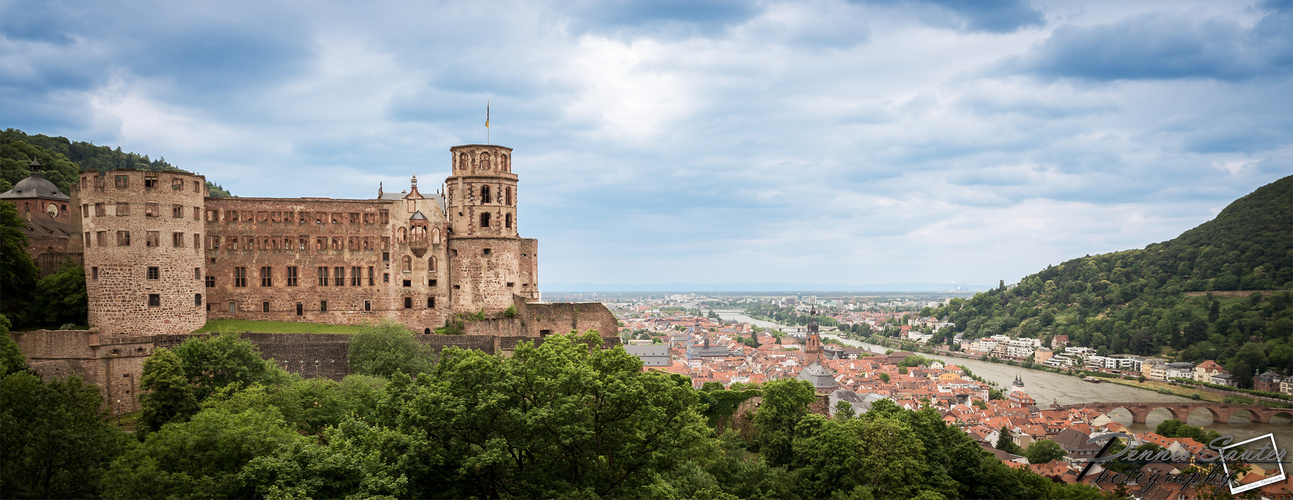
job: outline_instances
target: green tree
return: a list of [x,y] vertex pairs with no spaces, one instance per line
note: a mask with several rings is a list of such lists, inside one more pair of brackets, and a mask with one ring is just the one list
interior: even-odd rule
[[25,325],[38,319],[31,316],[37,309],[32,306],[35,298],[36,285],[39,280],[39,272],[32,258],[26,251],[28,239],[23,231],[27,223],[19,216],[16,206],[9,202],[0,201],[0,298],[0,314],[7,316],[14,325]]
[[124,447],[128,439],[114,426],[106,422],[100,407],[102,400],[98,389],[75,377],[43,383],[37,375],[22,371],[0,376],[0,435],[4,435],[0,453],[0,490],[6,498],[85,498],[99,495],[103,473],[108,464]]
[[890,375],[887,373],[883,372],[879,374],[879,378],[885,383],[889,383],[891,379]]
[[411,331],[402,324],[388,320],[381,323],[364,325],[351,337],[349,345],[349,362],[351,373],[388,377],[398,372],[413,376],[432,371],[433,355],[430,348],[418,342]]
[[111,498],[251,498],[256,487],[238,480],[239,471],[254,458],[270,455],[280,448],[309,440],[287,427],[275,408],[234,413],[210,409],[197,413],[189,421],[165,426],[158,432],[150,433],[144,442],[132,447],[113,462],[105,478],[104,497]]
[[1013,440],[1012,434],[1008,427],[1004,426],[999,430],[999,437],[994,447],[999,450],[1018,455],[1022,452],[1019,446]]
[[193,386],[185,375],[182,361],[174,352],[165,348],[159,348],[144,361],[140,387],[145,392],[140,397],[141,414],[139,422],[140,430],[145,433],[161,429],[168,422],[183,422],[199,410]]
[[21,353],[17,343],[8,335],[9,329],[11,325],[6,315],[0,314],[0,377],[14,373],[27,370],[27,364],[25,358]]
[[815,392],[810,382],[788,378],[771,381],[764,385],[762,401],[754,417],[754,421],[758,434],[759,450],[764,458],[774,465],[784,465],[789,463],[793,454],[793,443],[795,430],[798,422],[808,414],[809,406],[815,399]]
[[88,299],[83,266],[76,263],[72,258],[68,257],[61,264],[57,271],[40,279],[37,284],[36,294],[38,302],[45,305],[42,309],[39,320],[51,324],[66,324],[87,325]]
[[173,350],[183,363],[185,375],[194,386],[196,397],[200,403],[217,390],[233,384],[244,386],[257,383],[271,385],[285,382],[288,378],[287,374],[273,362],[262,358],[254,344],[230,332],[207,338],[191,337]]
[[1066,454],[1062,447],[1052,440],[1047,439],[1043,439],[1034,442],[1026,449],[1024,455],[1031,464],[1041,464],[1063,458]]

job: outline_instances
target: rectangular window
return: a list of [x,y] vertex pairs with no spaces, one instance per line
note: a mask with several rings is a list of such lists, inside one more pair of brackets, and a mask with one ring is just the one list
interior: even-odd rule
[[155,173],[145,173],[145,189],[152,189],[156,188],[158,184],[158,180],[159,176]]
[[381,209],[379,212],[380,224],[389,224],[389,211],[385,209]]
[[324,287],[328,286],[329,282],[328,276],[329,272],[329,267],[318,267],[318,280],[319,286]]
[[315,243],[315,249],[321,251],[326,249],[328,244],[328,237],[317,237]]
[[218,221],[218,210],[206,210],[206,222],[214,222]]
[[435,308],[435,297],[428,297],[427,302],[427,309],[431,309]]
[[216,280],[214,276],[206,276],[205,279],[205,286],[208,288],[214,288],[216,284]]
[[160,216],[160,205],[157,203],[145,203],[145,215],[148,217],[156,217]]
[[412,298],[410,297],[405,297],[404,300],[404,308],[409,309],[413,308],[412,307]]
[[258,211],[256,220],[261,223],[267,223],[269,220],[269,211]]
[[368,286],[375,286],[374,277],[374,267],[369,265],[367,269],[368,273]]
[[334,284],[339,287],[345,285],[345,280],[344,276],[345,272],[345,267],[338,266],[334,268]]
[[437,280],[435,279],[429,279],[428,282],[428,286],[432,287],[436,287],[437,285]]
[[130,231],[117,231],[117,246],[130,246]]
[[95,235],[96,240],[96,246],[106,246],[106,231],[97,231]]
[[411,280],[406,279],[402,281],[403,286],[406,287],[411,287]]
[[232,314],[236,314],[237,310],[237,307],[236,302],[232,301],[231,300],[228,304],[229,313]]
[[383,276],[383,282],[385,283],[389,283],[389,277],[390,277],[389,273],[384,273]]
[[91,267],[92,271],[91,276],[92,276],[92,280],[97,280],[98,278],[98,268],[96,267]]
[[303,251],[308,250],[309,244],[309,236],[299,236],[299,245],[298,249]]
[[262,303],[262,313],[266,313],[270,312],[270,302],[266,301],[265,301],[263,302]]
[[367,311],[371,311],[371,301],[364,301],[364,310]]
[[86,218],[90,217],[89,205],[87,204],[83,204],[82,207],[82,218]]
[[154,247],[159,246],[159,231],[146,231],[146,242],[145,240],[146,247]]
[[363,213],[363,220],[365,224],[370,224],[370,225],[375,223],[375,214],[369,213]]
[[183,205],[177,204],[173,204],[172,211],[172,218],[183,218],[184,209]]
[[298,286],[298,268],[295,266],[289,266],[287,269],[287,273],[286,278],[287,282],[287,286],[292,287]]
[[343,250],[343,237],[331,237],[331,250]]
[[131,213],[130,204],[126,202],[117,202],[115,208],[116,216],[129,216]]
[[104,203],[95,203],[95,216],[98,217],[106,216],[106,211]]
[[194,305],[197,306],[202,306],[202,294],[198,293],[199,294],[195,294]]
[[327,312],[327,302],[326,300],[320,302],[320,312]]
[[193,215],[193,220],[201,220],[201,213],[202,211],[200,207],[194,206],[192,211]]
[[194,180],[196,181],[193,181],[193,191],[196,192],[201,192],[201,186],[199,182],[199,181]]
[[173,247],[179,248],[184,246],[184,233],[177,232],[173,234]]
[[234,222],[238,222],[239,218],[238,212],[234,210],[227,210],[225,213],[225,222],[228,223]]
[[202,280],[201,268],[196,268],[195,266],[195,280]]
[[91,239],[90,232],[86,231],[83,236],[84,240],[84,246],[89,247],[93,246],[90,244],[92,243]]
[[261,267],[260,270],[261,286],[266,287],[272,286],[272,267]]
[[226,236],[226,246],[227,250],[232,251],[238,250],[239,242],[239,236]]
[[149,294],[148,299],[148,303],[149,307],[160,307],[160,294]]
[[193,237],[193,248],[197,249],[201,249],[201,244],[202,238],[200,234],[194,232]]
[[115,187],[122,189],[129,187],[129,175],[116,175],[114,180],[115,184]]
[[253,211],[242,211],[238,219],[243,222],[253,222],[254,220]]
[[309,221],[310,217],[309,212],[299,212],[298,215],[299,220],[299,224],[305,224]]
[[235,287],[246,287],[247,283],[247,276],[246,267],[235,267]]
[[351,286],[361,286],[362,278],[362,267],[352,267],[351,272]]
[[358,224],[359,222],[359,213],[349,213],[349,223],[352,224]]

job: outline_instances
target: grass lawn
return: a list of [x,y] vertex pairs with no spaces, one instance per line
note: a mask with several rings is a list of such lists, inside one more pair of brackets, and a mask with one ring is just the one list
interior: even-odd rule
[[1166,389],[1179,396],[1188,397],[1195,393],[1199,394],[1203,401],[1214,402],[1220,402],[1224,399],[1224,395],[1209,391],[1203,388],[1176,386],[1165,382],[1147,379],[1145,382],[1139,382],[1135,380],[1117,379],[1103,379],[1107,382],[1112,382],[1124,385],[1157,391],[1160,389]]
[[300,322],[261,321],[221,319],[210,321],[193,333],[247,332],[260,333],[321,333],[352,334],[358,332],[359,326],[351,325],[333,325],[316,323]]

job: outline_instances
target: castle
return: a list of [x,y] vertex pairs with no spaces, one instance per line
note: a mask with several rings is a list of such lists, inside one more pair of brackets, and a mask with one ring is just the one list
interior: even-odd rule
[[[414,176],[409,190],[396,194],[379,190],[373,199],[283,198],[210,198],[203,176],[177,171],[85,171],[64,195],[32,163],[32,174],[0,197],[15,203],[28,223],[29,251],[41,261],[60,262],[68,256],[84,261],[90,330],[40,330],[9,333],[33,369],[47,377],[77,375],[102,389],[106,410],[113,416],[138,410],[143,361],[158,348],[178,345],[210,319],[270,320],[346,324],[393,320],[425,334],[453,322],[459,335],[421,335],[416,340],[436,350],[452,346],[505,354],[524,341],[542,342],[549,333],[597,330],[606,345],[618,345],[618,321],[602,303],[540,303],[536,240],[518,236],[518,178],[512,170],[512,149],[495,145],[466,145],[451,147],[452,172],[436,194],[423,195]],[[348,374],[347,335],[243,333],[239,334],[288,371],[304,376],[339,379]]]
[[123,170],[83,171],[69,198],[80,217],[72,222],[83,248],[90,326],[104,336],[189,334],[211,319],[298,321],[338,324],[356,324],[391,319],[428,334],[461,312],[521,319],[510,323],[472,323],[477,333],[540,337],[552,332],[594,329],[613,336],[618,330],[612,314],[584,314],[549,325],[538,312],[537,240],[518,236],[518,177],[512,170],[512,148],[494,145],[463,145],[450,148],[452,171],[437,194],[423,195],[414,176],[409,190],[396,194],[380,189],[374,199],[284,198],[210,198],[203,176],[183,172]]

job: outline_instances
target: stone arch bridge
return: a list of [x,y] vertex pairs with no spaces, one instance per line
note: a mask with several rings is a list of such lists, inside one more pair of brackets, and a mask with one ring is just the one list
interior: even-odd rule
[[1192,412],[1202,408],[1211,413],[1214,423],[1226,423],[1237,412],[1246,411],[1254,423],[1270,423],[1272,416],[1283,414],[1293,419],[1293,408],[1273,408],[1252,404],[1234,404],[1203,402],[1093,402],[1073,405],[1054,406],[1050,409],[1066,410],[1071,409],[1087,408],[1106,413],[1121,408],[1131,413],[1134,423],[1145,423],[1149,414],[1156,409],[1167,409],[1173,418],[1184,422]]

